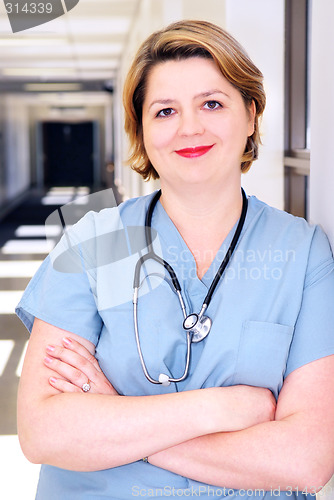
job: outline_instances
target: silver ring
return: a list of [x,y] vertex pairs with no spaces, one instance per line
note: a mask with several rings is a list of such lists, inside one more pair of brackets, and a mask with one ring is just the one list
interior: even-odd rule
[[88,392],[91,388],[90,383],[89,385],[89,380],[88,382],[83,384],[82,387],[82,391],[84,392]]

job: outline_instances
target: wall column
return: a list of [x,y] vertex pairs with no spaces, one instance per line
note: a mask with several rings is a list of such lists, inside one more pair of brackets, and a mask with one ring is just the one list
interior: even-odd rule
[[311,151],[310,174],[310,222],[321,224],[328,236],[334,249],[334,205],[333,196],[334,186],[333,127],[334,105],[333,93],[334,85],[334,65],[333,60],[329,55],[334,43],[334,35],[332,21],[334,17],[334,5],[332,1],[321,0],[312,3],[312,29],[311,66]]

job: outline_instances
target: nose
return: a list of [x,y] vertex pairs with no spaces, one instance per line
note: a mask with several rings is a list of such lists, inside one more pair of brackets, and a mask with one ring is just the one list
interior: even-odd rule
[[194,111],[183,111],[180,117],[179,126],[179,132],[178,130],[180,136],[189,136],[203,134],[204,130],[204,126],[198,113]]

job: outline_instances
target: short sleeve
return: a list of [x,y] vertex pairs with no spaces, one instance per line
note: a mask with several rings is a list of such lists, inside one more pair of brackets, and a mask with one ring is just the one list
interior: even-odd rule
[[[28,285],[15,311],[28,330],[31,331],[35,317],[53,325],[83,337],[97,345],[102,326],[102,320],[98,312],[95,298],[92,288],[92,272],[87,273],[82,257],[75,256],[76,265],[81,258],[82,263],[79,269],[77,264],[74,269],[59,269],[53,256],[62,252],[66,246],[67,234],[44,261]],[[87,232],[87,219],[85,223],[80,223],[80,231]],[[88,224],[88,232],[90,229],[91,224]]]
[[334,354],[334,262],[332,252],[327,237],[319,227],[316,227],[310,249],[306,276],[305,279],[301,306],[295,327],[293,339],[290,349],[285,377],[298,368],[306,364],[326,356]]

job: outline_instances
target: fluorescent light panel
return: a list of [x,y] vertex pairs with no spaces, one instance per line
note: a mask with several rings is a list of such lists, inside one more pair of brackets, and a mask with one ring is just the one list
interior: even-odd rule
[[82,90],[82,85],[78,83],[30,83],[24,85],[24,91],[41,92],[49,91],[54,92],[78,91]]
[[49,38],[44,36],[43,38],[39,37],[40,38],[16,38],[12,37],[0,38],[0,46],[19,46],[23,47],[30,46],[37,46],[54,45],[67,44],[68,40],[64,37],[54,38]]
[[77,70],[74,68],[68,67],[70,68],[40,68],[33,67],[29,68],[2,68],[2,74],[6,76],[41,76],[46,75],[44,76],[57,75],[72,75],[77,74]]
[[49,71],[61,71],[67,68],[72,69],[77,67],[82,68],[93,69],[97,68],[103,70],[117,67],[118,63],[118,59],[112,58],[102,59],[97,57],[85,59],[85,57],[79,58],[75,61],[71,59],[65,59],[60,57],[59,59],[48,59],[47,65],[44,59],[40,60],[25,58],[21,57],[19,61],[17,60],[7,61],[6,65],[3,65],[5,71],[14,70],[26,70],[31,68],[35,71],[41,69]]
[[103,34],[110,35],[110,34],[117,35],[121,34],[123,35],[127,34],[130,28],[131,18],[127,17],[112,17],[108,16],[104,17],[96,17],[90,18],[78,17],[74,17],[68,16],[67,20],[70,28],[70,32],[76,35],[84,34],[88,36],[97,34],[99,35]]
[[119,43],[94,43],[88,44],[84,43],[74,42],[73,47],[74,52],[78,55],[86,55],[111,56],[120,55],[123,49],[123,45]]

